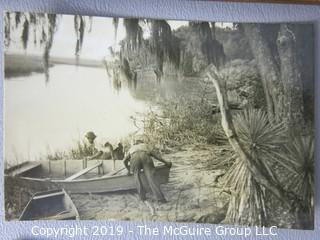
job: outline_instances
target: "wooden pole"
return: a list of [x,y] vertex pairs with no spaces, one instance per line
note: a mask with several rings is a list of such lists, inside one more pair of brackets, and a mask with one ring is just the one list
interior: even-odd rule
[[49,176],[51,173],[51,160],[49,159],[48,164]]
[[65,158],[63,163],[64,165],[64,175],[66,176],[67,175],[66,164],[66,160]]
[[82,161],[83,165],[83,169],[87,168],[87,158],[84,158]]

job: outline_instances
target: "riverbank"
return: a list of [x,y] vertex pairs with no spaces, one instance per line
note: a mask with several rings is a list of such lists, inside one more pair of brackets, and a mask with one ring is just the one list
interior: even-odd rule
[[[5,54],[4,57],[4,62],[5,62],[4,66],[5,78],[9,78],[23,76],[27,76],[34,72],[35,73],[43,73],[44,69],[42,59],[40,56],[34,56],[15,54]],[[50,63],[50,67],[54,66]]]
[[[20,54],[5,54],[4,57],[5,63],[4,67],[5,71],[5,78],[9,78],[23,76],[27,76],[33,73],[44,73],[44,69],[42,56],[38,55]],[[49,66],[51,67],[55,65],[55,64],[74,65],[88,67],[96,67],[100,68],[104,67],[103,62],[99,60],[83,59],[70,58],[56,57],[51,57]]]

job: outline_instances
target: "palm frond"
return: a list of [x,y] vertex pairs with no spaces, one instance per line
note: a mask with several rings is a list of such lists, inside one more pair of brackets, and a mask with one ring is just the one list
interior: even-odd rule
[[[264,111],[255,109],[249,109],[235,116],[234,121],[236,132],[240,142],[263,173],[277,183],[278,181],[274,168],[275,165],[280,163],[286,168],[294,172],[294,170],[289,161],[282,161],[281,151],[283,150],[282,146],[286,143],[286,129],[283,123],[270,123],[267,115]],[[266,189],[258,183],[254,178],[245,162],[240,159],[238,159],[227,173],[224,180],[227,187],[230,187],[232,194],[231,199],[233,199],[230,203],[227,215],[227,219],[231,222],[239,224],[247,224],[265,226],[268,220],[266,204]]]
[[300,196],[303,201],[309,203],[312,201],[314,190],[314,140],[313,136],[300,136],[292,138],[291,142],[286,145],[286,158],[288,161],[292,161],[296,163],[295,168],[295,174],[291,174],[291,179],[288,186],[291,189]]

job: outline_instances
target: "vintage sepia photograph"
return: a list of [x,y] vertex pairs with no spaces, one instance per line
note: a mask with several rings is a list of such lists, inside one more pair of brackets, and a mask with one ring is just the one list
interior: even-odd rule
[[113,220],[203,223],[300,229],[314,229],[314,31],[312,23],[236,23],[105,17],[24,12],[4,12],[4,19],[4,132],[4,173],[5,217],[7,221],[50,220]]

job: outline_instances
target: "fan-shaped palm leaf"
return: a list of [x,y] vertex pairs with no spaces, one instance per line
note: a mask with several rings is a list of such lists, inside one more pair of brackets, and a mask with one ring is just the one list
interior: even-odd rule
[[[294,172],[294,169],[289,162],[283,160],[281,153],[282,147],[286,141],[286,130],[284,124],[280,123],[274,124],[269,122],[267,114],[263,110],[249,109],[234,117],[234,123],[239,140],[245,149],[261,170],[268,178],[278,182],[275,172],[273,168],[275,164],[280,164]],[[227,215],[227,219],[231,222],[240,224],[267,225],[267,212],[265,200],[265,189],[256,182],[245,162],[239,158],[230,169],[225,177],[225,184],[230,187],[232,194],[230,204]]]
[[285,158],[289,161],[295,161],[295,173],[289,174],[286,183],[286,187],[291,191],[298,195],[302,202],[304,206],[303,206],[307,211],[307,212],[311,217],[313,214],[313,208],[314,186],[314,136],[299,136],[297,137],[293,137],[291,141],[287,144],[286,149],[286,154]]

